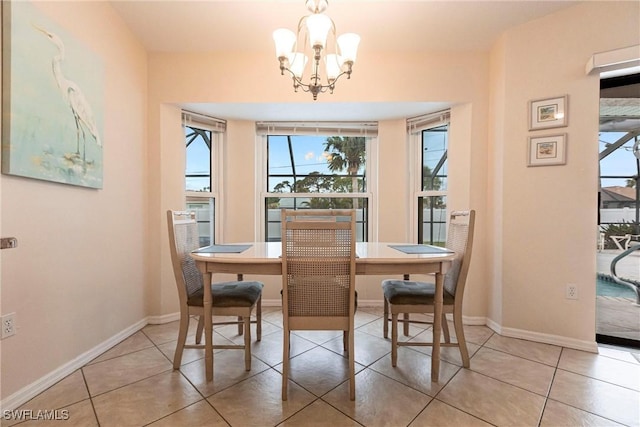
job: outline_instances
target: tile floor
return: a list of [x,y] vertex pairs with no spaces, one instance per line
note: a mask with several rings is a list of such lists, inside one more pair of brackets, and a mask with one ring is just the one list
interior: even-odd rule
[[[262,342],[254,342],[251,372],[245,372],[242,351],[218,350],[214,356],[214,382],[204,382],[203,350],[185,350],[181,370],[173,371],[171,362],[177,335],[177,322],[161,325],[149,325],[24,405],[24,410],[64,410],[69,420],[55,422],[2,420],[2,425],[39,426],[58,425],[83,426],[333,426],[640,426],[640,349],[627,349],[603,346],[597,354],[500,336],[485,326],[464,327],[471,354],[471,369],[463,369],[457,348],[444,348],[442,352],[441,377],[438,383],[430,381],[430,347],[401,347],[397,368],[390,367],[390,341],[382,338],[382,315],[380,307],[359,307],[356,319],[356,401],[348,400],[347,364],[342,352],[341,333],[327,332],[297,333],[292,338],[289,401],[281,401],[282,317],[279,307],[264,307]],[[225,326],[215,329],[215,342],[241,340],[233,326]],[[408,339],[430,339],[431,331],[414,326]]]

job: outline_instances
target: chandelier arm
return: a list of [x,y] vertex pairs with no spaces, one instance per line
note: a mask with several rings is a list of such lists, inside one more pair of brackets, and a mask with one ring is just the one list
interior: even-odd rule
[[[296,35],[296,40],[293,47],[293,52],[296,52],[298,47],[298,43],[300,40],[300,35],[307,18],[308,18],[308,15],[301,17],[298,23]],[[306,37],[304,43],[304,47],[306,50]]]
[[352,72],[352,63],[350,62],[344,63],[348,66],[347,70],[343,71],[334,79],[326,85],[317,82],[317,78],[313,83],[305,83],[299,78],[288,68],[287,68],[282,61],[281,66],[281,72],[284,76],[284,71],[286,71],[292,76],[294,90],[296,93],[298,88],[302,88],[303,92],[311,92],[315,101],[319,93],[324,93],[328,91],[332,94],[335,87],[335,83],[345,74],[349,80]]
[[[339,49],[342,55],[346,54],[342,51],[342,45],[338,45],[335,22],[329,17],[323,14],[323,19],[328,19],[330,25],[327,32],[331,37],[322,41],[318,38],[305,37],[305,31],[311,31],[304,28],[310,24],[309,18],[317,14],[322,14],[328,5],[328,0],[307,0],[306,4],[312,14],[304,16],[299,20],[296,37],[291,51],[285,48],[289,53],[278,57],[281,74],[283,76],[285,70],[291,75],[295,92],[300,88],[305,92],[311,92],[315,101],[319,93],[329,92],[333,93],[337,81],[345,74],[350,79],[359,37],[355,34],[356,40],[353,47],[349,51],[348,57],[353,59],[340,64]],[[321,62],[324,52],[327,65],[331,56],[331,61],[336,61],[329,73],[328,65],[325,66],[327,84],[323,84],[321,72]],[[308,59],[310,63],[311,72],[308,78],[309,83],[302,82],[304,69]],[[308,47],[314,52],[312,58],[308,58],[303,52],[307,52]],[[286,47],[286,33],[283,39]],[[318,22],[314,17],[314,27]],[[302,43],[303,50],[298,49]],[[304,37],[304,43],[300,38]],[[275,46],[278,47],[278,39]],[[274,39],[277,37],[274,32]]]
[[347,70],[343,71],[333,80],[332,85],[336,85],[335,84],[341,76],[346,75],[347,75],[347,79],[350,79],[352,71],[352,67],[353,63],[351,62],[346,62],[344,63],[348,66]]

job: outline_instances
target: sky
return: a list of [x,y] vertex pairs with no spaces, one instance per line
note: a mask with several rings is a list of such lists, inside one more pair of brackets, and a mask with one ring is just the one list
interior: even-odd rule
[[[294,161],[297,174],[307,174],[315,171],[325,174],[331,174],[328,168],[327,154],[324,150],[324,144],[326,140],[327,136],[295,136],[293,140]],[[288,174],[292,173],[287,140],[287,136],[271,136],[269,148],[269,172],[272,174]]]
[[[632,139],[616,150],[600,162],[600,174],[605,176],[610,175],[635,176],[637,173],[636,159],[632,152],[634,141]],[[626,134],[619,132],[607,132],[605,133],[600,133],[600,137],[599,152],[601,152],[606,148],[606,144],[614,142]],[[602,178],[601,187],[616,186],[625,186],[627,178],[617,179],[610,179]]]
[[[316,171],[322,173],[331,173],[327,166],[327,155],[324,151],[324,143],[327,136],[296,136],[294,150],[294,159],[297,174],[303,175]],[[601,175],[613,175],[634,176],[636,172],[636,159],[631,150],[634,144],[633,140],[627,142],[624,146],[616,150],[600,162]],[[270,174],[292,174],[290,163],[286,136],[276,137],[272,136],[269,154],[269,160]],[[208,149],[204,143],[197,143],[190,147],[188,160],[188,172],[198,172],[206,170],[208,166]],[[603,151],[608,143],[614,142],[625,134],[617,132],[600,133],[599,152]],[[626,186],[626,178],[621,179],[602,179],[601,186]],[[570,145],[570,150],[578,148],[577,143]]]

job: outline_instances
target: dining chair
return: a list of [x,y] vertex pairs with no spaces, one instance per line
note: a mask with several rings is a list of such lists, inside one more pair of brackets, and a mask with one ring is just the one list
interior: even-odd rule
[[[444,341],[441,346],[458,346],[464,367],[469,369],[470,363],[462,322],[462,307],[464,290],[472,252],[475,217],[475,210],[451,212],[447,233],[446,248],[455,252],[455,257],[449,270],[444,276],[443,285],[443,304],[442,325]],[[434,314],[434,306],[435,284],[417,281],[411,281],[409,275],[405,275],[403,280],[397,280],[389,279],[382,282],[384,301],[383,333],[384,338],[388,338],[388,332],[389,312],[391,316],[392,340],[392,367],[397,366],[397,352],[398,346],[432,346],[433,342],[418,342],[414,341],[398,342],[397,322],[403,323],[403,332],[405,336],[409,336],[409,324],[414,323],[426,324],[431,322],[415,319],[410,319],[410,314]],[[451,342],[446,314],[452,313],[457,342]],[[398,314],[403,314],[403,319],[398,319]]]
[[[198,228],[194,212],[167,210],[167,217],[172,264],[179,297],[180,311],[180,321],[178,338],[172,368],[179,369],[184,348],[205,348],[201,341],[204,319],[203,296],[204,298],[203,277],[190,253],[200,247]],[[239,274],[238,280],[211,284],[212,302],[212,316],[234,316],[238,319],[217,321],[213,325],[238,325],[238,333],[244,336],[244,345],[213,345],[213,349],[243,349],[245,353],[245,368],[248,372],[251,368],[251,324],[256,324],[256,340],[261,341],[261,300],[263,283],[255,281],[244,281]],[[194,344],[185,344],[191,315],[199,317]],[[255,321],[250,317],[255,308]]]
[[[287,400],[287,391],[290,363],[290,332],[297,330],[341,330],[345,339],[349,370],[349,395],[351,400],[355,400],[354,320],[355,308],[355,246],[356,234],[354,210],[282,210],[282,234],[283,326],[284,330],[283,359],[282,400]],[[336,220],[318,220],[318,216],[326,216]]]

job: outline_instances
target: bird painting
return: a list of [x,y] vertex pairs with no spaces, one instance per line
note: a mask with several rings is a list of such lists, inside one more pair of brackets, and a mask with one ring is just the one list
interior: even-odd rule
[[96,189],[103,189],[104,152],[105,70],[105,63],[100,43],[79,34],[61,23],[42,8],[43,2],[19,1],[3,2],[3,23],[11,22],[3,27],[2,59],[3,91],[3,111],[1,173],[10,175]]
[[80,166],[82,173],[86,173],[87,167],[93,162],[86,159],[86,149],[87,139],[92,139],[98,147],[102,148],[102,143],[91,106],[87,100],[80,87],[74,82],[66,78],[62,71],[62,64],[65,58],[65,46],[60,37],[53,33],[32,23],[34,28],[46,36],[57,48],[57,53],[53,56],[51,65],[54,78],[61,95],[71,111],[75,123],[76,133],[76,152],[72,155],[66,155],[65,158],[76,166]]

